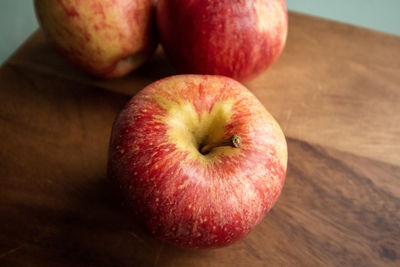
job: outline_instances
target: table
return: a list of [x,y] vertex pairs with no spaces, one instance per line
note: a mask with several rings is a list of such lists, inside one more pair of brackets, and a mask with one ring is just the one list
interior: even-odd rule
[[0,69],[0,266],[69,266],[73,265],[156,266],[362,266],[400,266],[400,38],[352,26],[290,12],[290,29],[286,49],[277,63],[261,76],[246,84],[276,118],[287,136],[289,159],[286,183],[280,199],[270,213],[246,238],[227,248],[195,251],[175,248],[155,241],[129,218],[112,195],[106,176],[107,149],[112,123],[117,113],[134,94],[150,82],[175,73],[160,50],[148,64],[128,77],[109,81],[96,80],[85,76],[56,55],[47,45],[40,31],[34,33]]

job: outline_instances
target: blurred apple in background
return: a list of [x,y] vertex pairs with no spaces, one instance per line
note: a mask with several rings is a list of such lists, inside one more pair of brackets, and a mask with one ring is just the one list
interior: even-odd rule
[[110,144],[108,168],[109,177],[123,197],[128,209],[142,221],[156,238],[180,247],[197,248],[210,248],[228,245],[242,238],[258,223],[276,202],[284,184],[287,160],[287,148],[285,138],[278,124],[251,92],[235,80],[221,76],[195,75],[179,75],[163,79],[148,86],[132,98],[116,119],[113,127]]
[[70,61],[84,71],[94,76],[108,78],[123,76],[142,65],[152,54],[156,46],[155,15],[155,7],[152,0],[59,0],[34,0],[37,17],[46,36],[52,46]]
[[285,0],[249,0],[243,1],[231,0],[206,1],[202,0],[159,0],[157,7],[157,25],[162,45],[169,58],[179,71],[185,73],[216,74],[228,76],[241,81],[249,80],[267,69],[278,57],[282,51],[286,40],[288,23],[286,4]]

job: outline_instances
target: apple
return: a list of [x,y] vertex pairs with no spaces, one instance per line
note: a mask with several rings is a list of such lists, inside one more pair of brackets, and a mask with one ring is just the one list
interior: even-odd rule
[[159,0],[157,7],[157,26],[161,43],[172,64],[182,73],[213,74],[228,76],[240,81],[246,81],[256,76],[267,69],[278,57],[281,53],[286,41],[288,26],[287,12],[285,0],[252,0],[242,1],[224,0],[214,1],[192,0]]
[[155,8],[153,0],[87,0],[83,1],[73,0],[34,0],[35,10],[42,29],[51,45],[67,59],[82,70],[96,77],[111,78],[124,76],[142,65],[152,54],[156,48],[155,27]]
[[287,148],[285,138],[279,125],[252,93],[238,82],[228,77],[208,75],[179,75],[165,78],[151,84],[134,96],[116,118],[113,127],[110,141],[108,165],[108,175],[130,213],[147,227],[154,237],[167,243],[186,248],[212,248],[228,245],[245,236],[253,227],[259,223],[276,202],[284,184],[287,162]]

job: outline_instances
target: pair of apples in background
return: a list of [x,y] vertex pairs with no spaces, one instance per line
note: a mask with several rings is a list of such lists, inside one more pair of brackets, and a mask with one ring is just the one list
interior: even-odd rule
[[138,216],[156,238],[181,247],[198,248],[218,247],[230,244],[246,235],[274,205],[284,185],[287,160],[287,151],[285,138],[278,124],[251,92],[235,80],[245,81],[266,70],[277,58],[283,50],[287,33],[287,14],[285,0],[190,0],[160,0],[156,3],[152,0],[89,0],[85,1],[63,0],[35,0],[35,8],[42,28],[52,46],[76,66],[94,76],[105,78],[121,77],[136,69],[150,58],[156,47],[159,38],[166,54],[177,70],[183,73],[206,74],[212,75],[185,75],[168,77],[150,85],[134,96],[117,118],[114,124],[110,143],[108,172],[129,210]]
[[156,5],[153,0],[93,0],[85,1],[63,0],[58,1],[44,0],[35,0],[37,16],[44,32],[53,46],[70,61],[86,72],[95,76],[104,78],[121,77],[133,71],[150,58],[156,48],[158,37],[168,57],[180,73],[189,73],[223,75],[241,81],[245,81],[262,72],[275,61],[281,52],[285,43],[287,32],[287,16],[285,0],[225,0],[215,1],[195,0],[191,1],[179,0],[159,0]]

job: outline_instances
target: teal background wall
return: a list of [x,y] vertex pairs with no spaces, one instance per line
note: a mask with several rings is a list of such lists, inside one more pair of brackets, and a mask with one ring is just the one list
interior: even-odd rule
[[295,11],[310,14],[360,26],[393,34],[400,35],[400,0],[286,0],[289,9]]
[[[382,31],[393,34],[400,35],[400,0],[287,0],[288,9],[344,22],[369,28]],[[14,52],[18,47],[38,26],[33,9],[33,1],[29,0],[0,0],[0,64]]]
[[0,64],[9,57],[11,53],[15,51],[19,46],[38,26],[34,13],[33,6],[33,1],[29,0],[0,0]]

